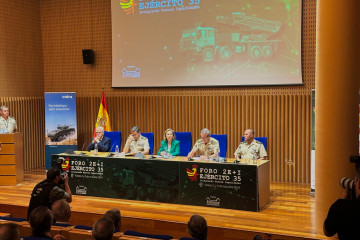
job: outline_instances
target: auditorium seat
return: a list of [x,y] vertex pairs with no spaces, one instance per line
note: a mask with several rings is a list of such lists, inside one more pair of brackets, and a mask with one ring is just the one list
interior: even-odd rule
[[154,133],[141,133],[141,135],[148,138],[149,145],[150,147],[149,154],[151,155],[153,154],[154,142]]
[[[62,235],[68,240],[86,240],[93,239],[92,236],[92,232],[91,230],[79,229],[74,229],[73,227],[73,229],[61,231],[61,235]],[[118,232],[113,234],[113,240],[119,240],[121,235],[123,234],[122,232]]]
[[76,229],[91,230],[92,230],[92,227],[84,225],[75,225],[74,228]]
[[111,139],[111,147],[110,152],[114,152],[115,150],[116,145],[118,145],[119,149],[121,148],[122,139],[121,136],[121,131],[116,131],[112,132],[104,131],[104,136],[105,136]]
[[[52,226],[50,232],[51,236],[55,236],[57,234],[62,234],[63,231],[69,231],[73,229],[75,227],[71,226],[67,227],[56,226]],[[27,222],[24,224],[17,225],[21,236],[30,236],[31,234],[31,228],[29,223]]]
[[73,225],[66,223],[58,223],[54,222],[56,223],[52,223],[52,226],[64,227],[68,227],[73,226]]
[[180,141],[180,152],[179,156],[187,156],[190,151],[191,151],[192,145],[192,137],[191,132],[174,132],[176,141],[177,140]]
[[27,220],[24,218],[17,218],[11,217],[1,216],[0,218],[1,220],[5,220],[15,222],[22,222]]
[[211,134],[211,138],[212,137],[217,140],[219,141],[220,151],[220,157],[224,157],[224,158],[226,157],[227,147],[227,134],[222,134],[218,135],[214,134]]
[[125,230],[124,235],[128,235],[140,237],[147,238],[162,239],[166,240],[173,239],[173,237],[169,235],[165,235],[151,234],[147,234],[139,232],[133,231],[126,231]]
[[[263,143],[265,150],[267,150],[267,137],[254,137],[254,139]],[[242,137],[241,139],[242,143],[244,141],[244,137]]]

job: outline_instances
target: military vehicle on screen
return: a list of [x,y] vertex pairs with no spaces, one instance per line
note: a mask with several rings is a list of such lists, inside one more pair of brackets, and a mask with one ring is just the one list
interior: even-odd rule
[[180,51],[189,55],[201,57],[204,62],[213,62],[218,55],[220,60],[230,60],[234,54],[246,54],[252,59],[268,59],[277,54],[278,48],[278,44],[281,40],[276,39],[281,26],[281,22],[263,19],[257,17],[249,16],[241,12],[236,12],[229,16],[216,16],[216,27],[207,27],[197,26],[194,28],[184,30],[180,39]]
[[48,133],[48,139],[49,137],[52,142],[59,142],[65,139],[69,136],[75,133],[75,128],[68,128],[71,126],[67,125],[58,125],[56,130],[54,130]]

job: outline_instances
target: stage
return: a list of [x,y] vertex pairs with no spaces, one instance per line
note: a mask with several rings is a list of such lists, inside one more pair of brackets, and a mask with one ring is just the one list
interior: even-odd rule
[[[122,216],[122,226],[121,231],[132,230],[150,233],[167,234],[179,238],[185,236],[189,236],[186,232],[187,221],[194,214],[202,215],[207,220],[209,228],[208,239],[251,239],[258,234],[267,239],[327,239],[324,235],[315,233],[315,198],[309,195],[311,185],[303,184],[281,183],[270,183],[270,204],[259,212],[253,212],[227,209],[149,202],[82,196],[73,195],[71,224],[91,225],[107,210],[113,208],[120,208]],[[38,169],[25,172],[25,181],[15,186],[0,186],[1,195],[0,200],[0,212],[11,213],[13,217],[25,217],[31,192],[35,184],[45,179],[45,170]]]

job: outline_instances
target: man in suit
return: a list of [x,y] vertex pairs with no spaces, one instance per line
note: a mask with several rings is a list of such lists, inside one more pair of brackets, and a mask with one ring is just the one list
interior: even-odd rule
[[95,144],[97,144],[99,153],[100,152],[109,152],[111,147],[111,139],[110,139],[105,136],[104,135],[104,128],[100,126],[96,128],[96,137],[92,139],[92,140],[88,147],[87,148],[88,151],[94,150],[95,146]]

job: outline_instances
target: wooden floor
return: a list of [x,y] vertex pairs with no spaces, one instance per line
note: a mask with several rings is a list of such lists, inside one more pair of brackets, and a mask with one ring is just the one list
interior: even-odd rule
[[[216,239],[252,239],[257,234],[270,239],[300,239],[304,238],[315,239],[326,239],[325,235],[315,233],[315,198],[309,195],[310,185],[283,183],[271,183],[271,204],[260,212],[252,212],[204,207],[125,200],[80,196],[73,196],[71,224],[77,224],[90,225],[106,211],[111,208],[120,208],[122,215],[122,231],[131,230],[172,235],[176,238],[187,236],[186,227],[187,222],[194,213],[205,217],[209,226],[209,240]],[[25,217],[26,212],[31,192],[36,183],[45,178],[45,170],[33,170],[26,173],[24,182],[16,186],[0,186],[0,212],[10,212],[15,217]]]

